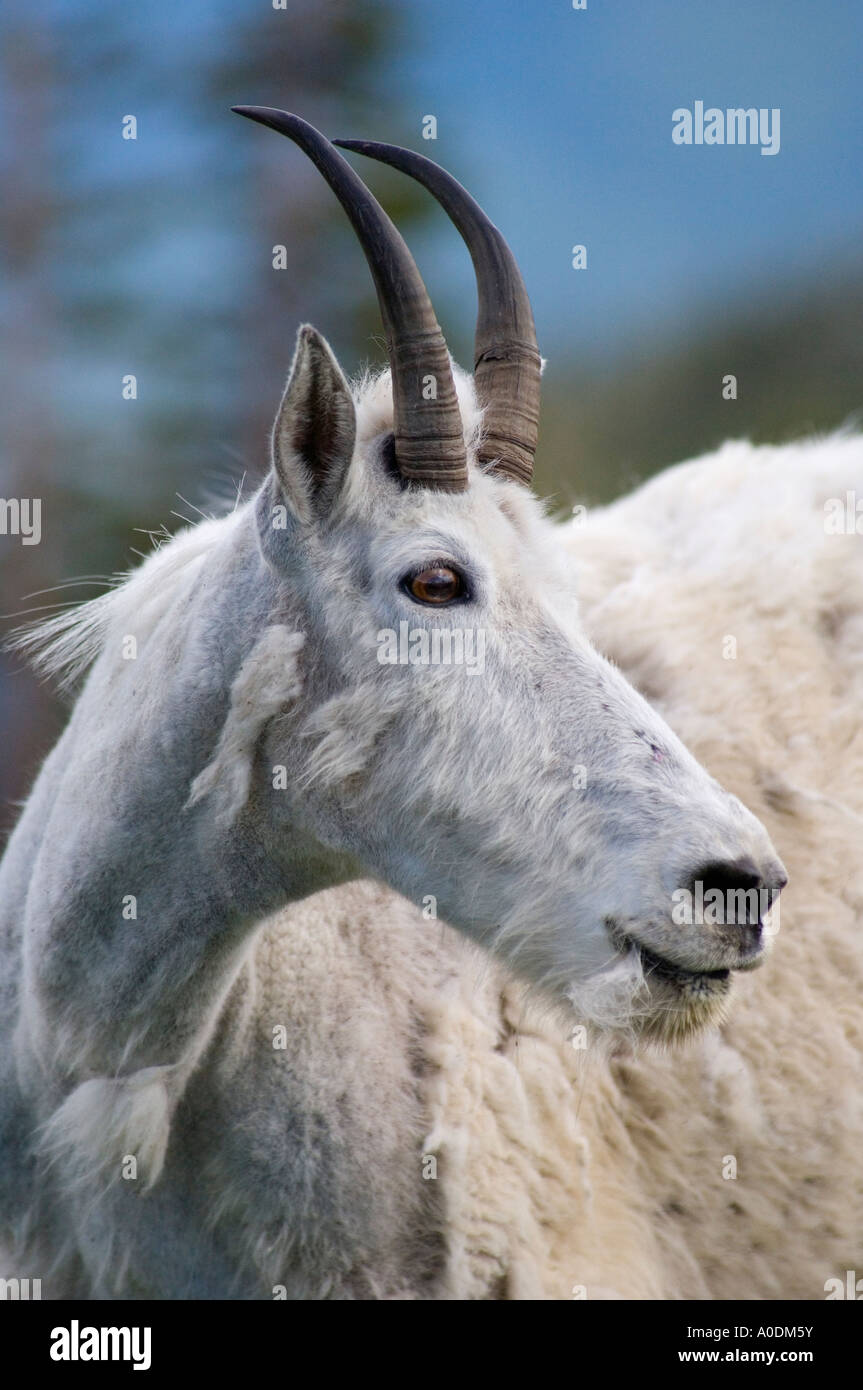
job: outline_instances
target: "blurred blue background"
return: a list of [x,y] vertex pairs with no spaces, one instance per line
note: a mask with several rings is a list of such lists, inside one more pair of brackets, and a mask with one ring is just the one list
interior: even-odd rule
[[[463,180],[510,239],[530,289],[547,366],[537,487],[558,508],[611,497],[661,466],[738,435],[778,440],[844,423],[863,407],[863,114],[860,101],[863,13],[851,0],[816,7],[801,0],[666,0],[661,4],[518,4],[513,0],[286,1],[285,8],[214,0],[120,6],[105,0],[7,0],[0,19],[0,146],[4,348],[0,496],[43,498],[41,545],[0,534],[3,614],[88,596],[150,546],[147,533],[256,482],[266,461],[266,437],[301,321],[309,319],[331,338],[347,371],[383,358],[379,319],[365,262],[338,206],[311,166],[290,143],[228,113],[233,102],[292,108],[332,135],[370,136],[422,149]],[[425,193],[382,167],[356,159],[356,165],[402,228],[422,269],[455,357],[470,365],[475,295],[469,259],[455,232]],[[54,698],[8,655],[0,658],[1,799],[20,796],[64,718]],[[674,145],[672,112],[702,99],[706,106],[781,109],[781,151],[771,158],[752,147]],[[84,574],[82,586],[30,599],[26,595]],[[738,376],[738,400],[722,400],[724,374]],[[122,377],[137,376],[137,400],[122,399]],[[572,269],[573,245],[587,246],[587,269]],[[137,140],[122,139],[123,116],[137,117]],[[422,140],[423,117],[437,118],[437,140]],[[286,246],[287,268],[273,270],[272,247]]]

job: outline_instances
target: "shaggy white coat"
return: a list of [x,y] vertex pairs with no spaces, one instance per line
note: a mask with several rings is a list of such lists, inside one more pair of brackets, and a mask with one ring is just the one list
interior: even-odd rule
[[[251,942],[185,1066],[146,1069],[130,1084],[95,1078],[75,1090],[45,1126],[46,1173],[37,1204],[19,1220],[29,1266],[8,1273],[54,1274],[54,1290],[115,1296],[182,1296],[186,1261],[211,1272],[214,1294],[233,1277],[239,1296],[499,1298],[823,1298],[825,1281],[863,1266],[863,1088],[861,1084],[863,871],[859,851],[863,821],[863,538],[825,532],[824,503],[863,485],[863,440],[837,436],[772,449],[732,443],[708,457],[669,470],[628,497],[559,530],[577,577],[581,617],[592,639],[651,702],[707,769],[764,821],[790,873],[776,946],[764,968],[736,982],[729,1019],[679,1050],[639,1052],[588,1032],[568,1040],[557,1016],[542,1017],[504,967],[391,891],[366,881],[328,890],[269,919]],[[140,622],[174,573],[189,572],[230,522],[208,523],[170,543],[121,590],[91,606],[84,626],[57,625],[50,663],[65,670],[88,663],[126,604]],[[286,1226],[279,1187],[287,1147],[293,1151],[303,1197]],[[366,389],[362,429],[371,436],[388,425],[386,381]],[[104,1187],[103,1171],[130,1149],[139,1155],[144,1182]],[[248,731],[227,729],[216,758],[243,767],[236,753]],[[223,782],[208,767],[191,791],[195,800]]]

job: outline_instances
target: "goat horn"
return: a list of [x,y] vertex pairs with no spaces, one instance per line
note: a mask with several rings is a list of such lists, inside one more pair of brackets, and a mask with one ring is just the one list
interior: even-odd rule
[[514,257],[503,236],[464,187],[445,170],[423,155],[395,146],[371,141],[337,140],[332,143],[389,164],[419,181],[433,194],[458,229],[470,252],[477,278],[478,312],[475,339],[475,375],[478,397],[485,410],[485,432],[479,452],[479,460],[493,465],[492,470],[530,485],[538,436],[541,364],[532,312],[524,282]]
[[423,281],[403,238],[358,175],[322,134],[297,116],[277,109],[251,106],[234,106],[232,110],[289,137],[308,155],[336,194],[354,228],[372,272],[386,334],[393,390],[395,455],[399,473],[407,481],[444,491],[457,492],[468,488],[468,473],[463,428],[446,345]]

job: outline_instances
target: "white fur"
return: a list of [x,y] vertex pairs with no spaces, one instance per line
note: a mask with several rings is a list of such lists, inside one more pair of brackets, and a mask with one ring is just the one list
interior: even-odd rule
[[283,626],[275,625],[265,629],[241,667],[232,685],[229,711],[219,739],[214,758],[194,780],[187,805],[192,806],[216,791],[220,804],[216,814],[223,824],[230,825],[248,800],[254,748],[266,723],[300,692],[301,684],[296,658],[305,640],[302,633],[292,632]]
[[145,1192],[151,1187],[162,1171],[170,1128],[169,1067],[153,1067],[122,1080],[90,1080],[77,1087],[51,1117],[44,1130],[43,1150],[54,1162],[62,1164],[65,1185],[73,1189],[90,1187],[100,1170],[107,1169],[105,1181],[110,1184],[119,1181],[122,1160],[129,1155],[137,1161]]
[[[683,768],[680,822],[652,838],[664,855],[701,815],[730,853],[737,826],[756,836],[754,817],[722,821],[724,801],[674,741],[671,729],[769,825],[792,875],[778,943],[767,966],[739,983],[731,1020],[678,1053],[639,1055],[619,1036],[604,1045],[601,1031],[636,1009],[646,981],[631,956],[598,955],[599,933],[584,930],[578,967],[559,926],[547,934],[560,909],[551,885],[537,875],[488,939],[498,961],[388,889],[357,881],[279,910],[220,971],[222,1002],[190,1024],[170,1096],[148,1066],[125,1078],[84,1080],[48,1105],[48,1151],[67,1154],[32,1199],[31,1230],[46,1207],[58,1288],[172,1296],[218,1289],[267,1298],[279,1284],[293,1297],[571,1297],[574,1286],[594,1297],[821,1297],[823,1281],[861,1257],[845,1230],[860,1229],[861,1184],[853,1156],[863,1125],[856,1080],[861,972],[857,943],[863,887],[854,865],[863,765],[859,730],[861,570],[855,538],[824,537],[823,498],[863,484],[860,440],[855,437],[762,451],[743,444],[671,471],[555,539],[528,497],[491,479],[474,478],[492,585],[505,582],[516,535],[544,577],[540,610],[580,643],[560,553],[575,567],[582,619],[590,634],[665,716],[671,728],[633,704]],[[253,745],[266,736],[265,766],[293,734],[283,707],[301,697],[289,627],[272,623],[234,677],[223,726],[189,807],[205,814],[209,788],[223,794],[232,821],[249,797]],[[159,632],[160,616],[206,576],[244,522],[237,516],[180,537],[82,621],[54,623],[50,668],[106,651],[132,618],[140,639]],[[395,692],[375,701],[361,683],[306,712],[302,736],[311,748],[300,785],[358,808],[382,732],[402,712]],[[451,796],[466,817],[480,815],[480,783],[421,756],[404,773],[440,807]],[[129,1143],[145,1153],[150,1220],[97,1174]],[[388,426],[386,388],[376,381],[359,403],[359,454]],[[420,501],[414,526],[442,525],[476,545],[455,503]],[[74,1211],[89,1164],[101,1196],[94,1250]],[[483,852],[507,864],[520,850],[518,821],[489,826]],[[506,729],[513,787],[532,774],[525,722]],[[585,888],[579,910],[588,922],[621,867],[612,865]],[[510,974],[507,958],[561,999],[550,1011]],[[397,566],[406,543],[395,525],[379,539],[381,563]],[[415,699],[449,704],[442,676],[416,688]],[[353,473],[344,505],[361,516],[367,496]],[[191,1168],[185,1145],[201,1133],[212,1136]],[[586,1023],[587,1050],[575,1050],[565,1031]],[[729,1153],[739,1160],[739,1178],[725,1183],[720,1166]],[[460,376],[468,438],[479,424]],[[722,637],[737,636],[737,663],[722,659]],[[110,1028],[87,1044],[109,1058]],[[566,1027],[560,1004],[575,1001]],[[563,810],[551,797],[541,815]],[[271,1045],[284,1026],[286,1048]]]

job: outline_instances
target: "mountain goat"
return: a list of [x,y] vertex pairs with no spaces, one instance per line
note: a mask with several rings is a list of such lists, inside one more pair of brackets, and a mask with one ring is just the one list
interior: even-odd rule
[[[856,438],[763,452],[739,445],[668,473],[576,528],[552,525],[528,491],[538,421],[540,362],[527,294],[504,240],[465,191],[427,159],[388,147],[345,142],[425,182],[457,224],[473,256],[480,298],[473,380],[452,365],[423,283],[400,235],[338,150],[299,118],[264,108],[237,109],[292,138],[316,163],[347,211],[376,280],[391,371],[351,390],[324,339],[305,326],[274,429],[271,470],[255,497],[228,516],[176,535],[119,588],[23,638],[49,672],[73,680],[90,668],[67,729],[41,771],[0,868],[3,1052],[1,1209],[10,1274],[41,1276],[45,1297],[486,1298],[822,1296],[823,1282],[862,1254],[843,1217],[861,1188],[853,1156],[859,1136],[860,912],[861,737],[856,719],[863,588],[856,540],[825,533],[822,504],[863,472]],[[773,840],[793,873],[778,946],[768,953],[786,874]],[[712,898],[725,909],[678,918],[676,904]],[[769,570],[759,527],[771,528]]]

